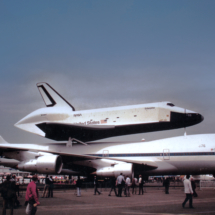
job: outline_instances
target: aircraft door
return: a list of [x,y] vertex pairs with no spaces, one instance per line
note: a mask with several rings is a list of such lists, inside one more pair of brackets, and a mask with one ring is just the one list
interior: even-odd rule
[[109,157],[109,150],[103,150],[103,157]]
[[170,150],[168,149],[163,149],[163,160],[170,160]]

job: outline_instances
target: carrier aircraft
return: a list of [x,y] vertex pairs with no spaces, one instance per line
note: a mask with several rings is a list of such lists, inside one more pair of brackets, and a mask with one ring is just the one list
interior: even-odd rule
[[78,111],[55,90],[47,83],[38,83],[37,86],[46,106],[31,113],[15,124],[15,126],[26,131],[57,141],[66,141],[70,139],[83,143],[89,141],[93,141],[105,138],[117,136],[148,132],[167,130],[181,128],[191,126],[200,123],[203,119],[202,115],[193,111],[177,107],[170,102],[163,102],[143,104],[127,106],[86,110],[82,110]]
[[135,177],[141,174],[145,176],[162,175],[184,175],[189,174],[193,175],[210,174],[215,174],[215,134],[202,134],[198,135],[192,135],[175,137],[147,142],[131,143],[102,143],[104,144],[93,143],[89,145],[73,144],[70,140],[66,143],[41,145],[35,144],[23,144],[15,143],[11,144],[7,142],[0,136],[0,150],[1,154],[0,163],[3,165],[21,170],[35,173],[52,174],[63,174],[89,176],[95,175],[109,177],[115,177],[122,173],[131,177]]

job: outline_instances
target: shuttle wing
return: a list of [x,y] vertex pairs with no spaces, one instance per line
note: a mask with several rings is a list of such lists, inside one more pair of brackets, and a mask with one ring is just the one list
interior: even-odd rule
[[95,125],[87,125],[87,126],[76,124],[56,123],[51,123],[48,122],[44,123],[36,124],[36,126],[42,130],[45,134],[45,137],[51,139],[55,140],[60,141],[68,140],[70,136],[71,137],[77,139],[84,142],[96,140],[108,137],[113,136],[115,130],[115,126],[101,125],[99,125],[99,127]]

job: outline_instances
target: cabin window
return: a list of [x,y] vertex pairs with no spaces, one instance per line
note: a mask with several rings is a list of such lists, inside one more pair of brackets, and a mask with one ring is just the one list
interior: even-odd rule
[[167,105],[172,107],[175,106],[173,103],[167,103]]

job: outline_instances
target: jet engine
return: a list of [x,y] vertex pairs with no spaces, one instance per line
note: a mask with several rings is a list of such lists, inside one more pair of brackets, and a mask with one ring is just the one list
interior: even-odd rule
[[99,169],[96,171],[96,175],[101,176],[112,177],[116,177],[120,175],[121,172],[124,175],[131,177],[133,176],[133,164],[129,163],[120,163],[113,166],[107,167],[106,167]]
[[20,170],[25,171],[42,173],[47,174],[59,174],[61,171],[63,166],[62,159],[59,155],[46,155],[44,156],[38,157],[37,159],[33,159],[19,163],[17,167]]

